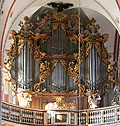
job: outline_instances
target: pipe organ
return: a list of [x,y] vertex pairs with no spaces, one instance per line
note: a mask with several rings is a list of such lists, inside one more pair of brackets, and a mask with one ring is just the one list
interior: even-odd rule
[[[69,93],[72,98],[75,96],[76,103],[76,110],[79,105],[78,100],[79,92],[83,98],[85,96],[89,96],[93,99],[93,95],[96,101],[97,95],[102,96],[106,93],[106,89],[114,80],[114,72],[116,71],[117,67],[116,63],[110,64],[109,60],[112,56],[107,50],[104,44],[107,40],[109,35],[99,33],[99,25],[95,25],[95,19],[90,20],[81,8],[81,16],[80,27],[81,33],[78,37],[78,23],[79,22],[77,9],[72,9],[64,11],[57,12],[56,10],[45,7],[41,8],[29,18],[26,16],[24,19],[24,24],[21,20],[19,24],[21,28],[18,32],[12,30],[9,39],[13,39],[14,41],[9,50],[6,50],[6,54],[10,57],[5,61],[4,66],[4,72],[8,79],[8,74],[11,75],[8,80],[11,84],[12,91],[15,95],[22,93],[22,95],[17,95],[22,97],[28,101],[31,101],[31,97],[35,98],[43,95],[43,102],[45,95],[52,99],[53,95],[57,97],[63,96],[66,97],[66,102],[70,103]],[[78,47],[79,43],[79,38],[80,36],[80,48]],[[5,70],[7,66],[10,69]],[[80,64],[78,61],[80,56]],[[17,68],[15,66],[17,60]],[[17,75],[15,69],[17,69]],[[80,69],[80,75],[78,74]],[[78,53],[80,49],[80,54]]]

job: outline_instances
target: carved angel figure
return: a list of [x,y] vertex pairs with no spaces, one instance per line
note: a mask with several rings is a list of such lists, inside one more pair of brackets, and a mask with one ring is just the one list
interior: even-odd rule
[[20,106],[29,107],[30,105],[30,101],[32,101],[32,95],[28,93],[19,93],[18,95],[17,93],[19,104]]
[[115,86],[114,89],[114,97],[113,95],[112,105],[120,105],[120,91],[119,86]]
[[43,19],[42,17],[39,23],[36,23],[40,26],[37,28],[40,28],[44,26],[46,22],[49,18],[45,15],[43,15]]
[[93,109],[97,107],[99,102],[101,99],[100,94],[96,93],[94,94],[92,94],[88,96],[88,102],[91,109]]

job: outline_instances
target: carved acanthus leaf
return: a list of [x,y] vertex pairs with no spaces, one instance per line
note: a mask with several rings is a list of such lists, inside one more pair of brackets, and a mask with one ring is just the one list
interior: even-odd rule
[[50,76],[51,72],[52,70],[53,72],[53,70],[57,64],[58,60],[53,60],[51,63],[47,61],[41,61],[40,64],[40,73],[39,78],[40,82],[34,85],[34,88],[35,92],[40,92],[41,90],[40,89],[40,85],[44,83],[45,83],[45,79]]

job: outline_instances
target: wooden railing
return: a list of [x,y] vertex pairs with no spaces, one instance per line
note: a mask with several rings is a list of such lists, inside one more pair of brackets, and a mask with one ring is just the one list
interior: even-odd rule
[[16,123],[26,124],[35,125],[40,125],[38,126],[42,125],[42,126],[46,124],[46,122],[44,121],[46,121],[44,117],[45,117],[46,111],[38,110],[23,108],[22,108],[18,106],[13,105],[3,102],[2,103],[2,120],[8,121]]
[[119,124],[120,124],[120,106],[109,106],[111,107],[106,107],[94,109],[84,110],[85,111],[80,111],[78,121],[79,119],[79,121],[81,125],[79,126],[93,126],[104,125]]
[[74,111],[70,110],[50,110],[49,112],[47,111],[32,109],[22,108],[18,106],[12,105],[8,103],[2,102],[2,120],[3,120],[7,121],[21,124],[34,125],[43,125],[41,126],[48,125],[57,125],[57,123],[55,123],[55,118],[54,120],[55,114],[56,113],[65,113],[70,117],[66,118],[69,120],[65,123],[65,125],[88,126],[108,125],[115,124],[120,124],[120,106],[114,106],[101,108],[93,109],[82,110],[78,111],[79,110]]

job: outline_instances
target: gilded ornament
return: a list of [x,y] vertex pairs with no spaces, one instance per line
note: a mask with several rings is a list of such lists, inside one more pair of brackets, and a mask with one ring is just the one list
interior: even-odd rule
[[34,34],[36,35],[31,37],[35,40],[41,39],[40,40],[41,44],[42,43],[46,42],[49,38],[50,37],[46,34],[41,34],[37,32],[37,33]]
[[40,51],[40,47],[38,46],[35,47],[34,55],[34,59],[39,63],[41,63],[40,60],[41,62],[42,58],[44,58],[46,54],[47,53],[44,53]]
[[114,76],[115,77],[117,69],[118,69],[118,63],[116,62],[114,62],[108,65],[108,80],[109,82],[113,81]]
[[18,45],[18,54],[20,54],[22,47],[23,49],[24,44],[24,40],[23,39],[19,39],[21,40],[18,40],[17,47]]
[[100,94],[99,93],[96,93],[88,95],[88,101],[90,108],[90,109],[94,109],[94,108],[98,107],[99,102],[101,99]]
[[52,30],[53,32],[52,33],[58,28],[59,24],[60,23],[53,23],[52,26]]
[[5,81],[10,82],[12,78],[11,73],[11,60],[8,60],[4,62],[4,65],[2,73],[4,74]]
[[60,62],[64,68],[66,71],[67,69],[68,63],[64,60],[60,60]]
[[71,103],[67,103],[65,100],[65,97],[63,96],[56,96],[52,98],[56,100],[57,101],[53,103],[49,103],[45,106],[45,110],[50,110],[54,109],[55,111],[55,109],[62,110],[66,109],[75,110],[76,108],[76,104]]
[[74,23],[74,24],[78,25],[79,24],[78,15],[79,14],[75,14],[72,20]]
[[104,84],[103,87],[103,94],[106,95],[109,91],[108,87],[109,89],[109,84]]
[[82,98],[85,94],[85,92],[86,88],[85,85],[81,84],[78,85],[80,85],[79,88],[79,92],[81,95]]
[[51,62],[52,70],[50,67],[50,62],[46,61],[41,61],[40,64],[40,73],[39,78],[40,82],[34,85],[34,88],[35,92],[40,92],[41,90],[40,89],[40,85],[44,83],[45,83],[45,79],[50,76],[51,72],[51,70],[52,72],[54,68],[57,64],[58,60],[54,60]]
[[35,33],[35,35],[34,39],[36,40],[40,39],[40,33]]
[[7,55],[7,57],[8,55],[11,60],[15,59],[16,55],[16,47],[17,45],[18,47],[18,55],[20,53],[22,48],[24,45],[24,40],[20,39],[20,41],[19,39],[16,46],[16,44],[16,43],[11,44],[10,49],[11,50],[6,49],[5,51]]
[[29,93],[25,93],[27,92],[23,93],[19,93],[17,94],[18,98],[19,105],[23,107],[30,107],[30,103],[32,100],[32,95]]
[[89,52],[89,51],[92,47],[92,43],[91,42],[87,42],[86,45],[86,56],[88,56]]
[[108,40],[109,36],[109,34],[104,34],[103,37],[103,42],[106,42]]
[[16,86],[16,82],[10,82],[10,88],[12,92],[12,95],[15,96]]
[[63,12],[56,12],[58,13],[54,13],[53,16],[53,17],[56,21],[61,22],[63,21],[68,17],[67,14],[66,14]]
[[11,36],[8,37],[9,41],[11,39],[15,39],[17,34],[15,30],[11,30],[10,32]]
[[79,73],[79,67],[78,63],[73,62],[69,62],[68,71],[68,75],[74,80],[74,84],[79,84],[79,77],[78,79]]
[[[112,57],[112,53],[108,53],[107,49],[105,48],[103,44],[102,45],[102,49],[101,48],[101,46],[100,42],[96,42],[95,44],[95,48],[96,48],[99,55],[101,57],[103,58],[101,59],[106,63],[108,63],[110,58]],[[101,50],[102,50],[102,55],[102,56],[101,55]]]
[[112,105],[120,105],[120,89],[119,85],[116,85],[114,88],[114,94],[112,102]]
[[70,13],[65,14],[64,12],[59,12],[52,14],[51,22],[52,30],[52,34],[58,27],[59,26],[60,26],[62,30],[66,33],[67,31],[68,24],[68,20]]
[[108,83],[103,85],[103,93],[105,96],[107,92],[108,94],[109,90],[108,91],[109,84],[111,84],[115,83],[115,80],[114,80],[116,73],[118,69],[118,63],[116,62],[114,62],[108,65],[108,71],[107,69],[108,75]]
[[66,34],[67,29],[67,25],[63,23],[60,25],[62,29]]
[[78,36],[76,35],[72,35],[74,36],[69,37],[69,39],[72,43],[77,45],[78,41]]
[[44,17],[37,20],[41,22],[35,24],[39,25],[38,26],[38,28],[42,28],[49,19],[47,15],[44,14],[43,16]]
[[32,29],[34,25],[32,23],[28,23],[29,17],[27,16],[24,17],[25,22],[24,24],[21,20],[19,24],[19,26],[22,28],[20,29],[28,30]]
[[16,44],[15,43],[11,44],[10,49],[11,50],[6,49],[5,51],[7,55],[7,57],[8,55],[10,59],[13,60],[16,56]]

